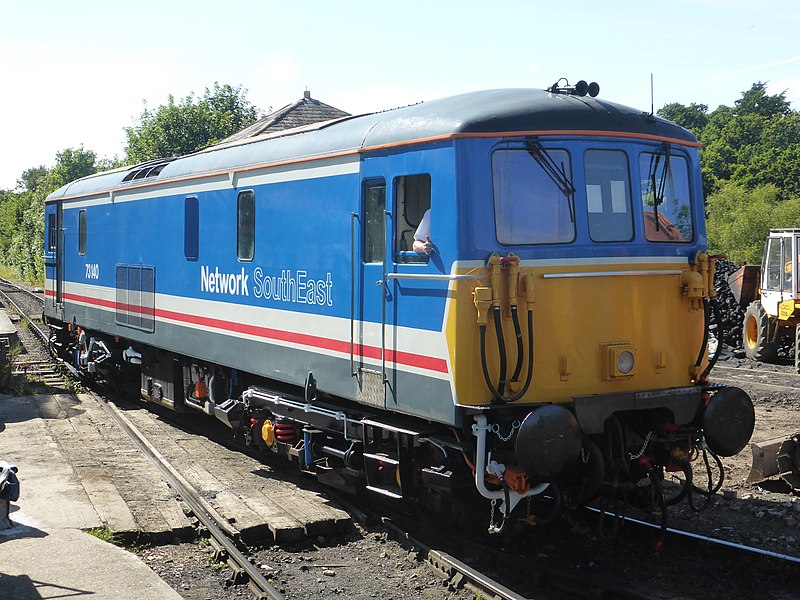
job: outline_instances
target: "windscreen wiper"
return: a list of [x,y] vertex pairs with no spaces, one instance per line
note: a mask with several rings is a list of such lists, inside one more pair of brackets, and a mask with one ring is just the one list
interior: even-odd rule
[[[669,144],[664,144],[664,154],[659,154],[651,156],[650,181],[653,192],[653,200],[655,223],[656,232],[660,230],[658,208],[659,205],[663,203],[667,176],[670,166],[670,148]],[[656,182],[656,175],[660,161],[663,155],[664,159],[664,166],[661,175],[660,180]]]
[[548,176],[556,185],[561,192],[568,200],[571,222],[574,222],[574,215],[571,200],[573,195],[576,191],[571,181],[567,175],[563,160],[559,167],[538,140],[532,139],[526,139],[526,149],[531,156]]

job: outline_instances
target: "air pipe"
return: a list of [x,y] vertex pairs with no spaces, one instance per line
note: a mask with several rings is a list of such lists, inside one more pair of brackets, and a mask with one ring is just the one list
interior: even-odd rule
[[[480,349],[482,370],[487,387],[497,401],[507,403],[516,401],[523,397],[528,390],[532,381],[534,344],[533,333],[533,306],[534,302],[533,285],[533,277],[530,273],[520,274],[517,258],[512,255],[510,260],[512,275],[509,281],[509,300],[513,299],[512,309],[516,309],[518,283],[521,278],[525,291],[528,321],[528,370],[525,382],[519,392],[511,396],[505,396],[506,372],[506,356],[505,345],[500,318],[499,279],[501,258],[494,253],[489,261],[492,271],[491,287],[477,287],[473,293],[480,334]],[[500,360],[500,384],[496,388],[492,383],[486,359],[486,329],[490,308],[493,315],[497,335]],[[512,310],[512,316],[515,316],[515,332],[518,344],[518,354],[517,365],[512,381],[518,381],[522,360],[522,339],[516,310]]]
[[476,488],[482,496],[490,500],[500,500],[500,510],[506,518],[523,498],[540,494],[545,491],[550,484],[542,483],[532,487],[522,495],[504,485],[504,489],[496,490],[489,490],[486,485],[485,480],[486,473],[495,474],[505,472],[505,466],[489,459],[487,463],[486,446],[487,433],[490,429],[486,415],[480,414],[473,417],[475,422],[472,426],[473,435],[475,435],[477,442],[475,466],[475,480]]

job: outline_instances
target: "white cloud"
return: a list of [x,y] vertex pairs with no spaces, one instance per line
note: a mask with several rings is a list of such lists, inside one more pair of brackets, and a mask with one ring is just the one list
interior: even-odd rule
[[787,101],[791,102],[791,108],[796,111],[800,110],[800,79],[785,79],[771,82],[767,85],[767,93],[771,95],[777,95],[785,92],[785,97]]

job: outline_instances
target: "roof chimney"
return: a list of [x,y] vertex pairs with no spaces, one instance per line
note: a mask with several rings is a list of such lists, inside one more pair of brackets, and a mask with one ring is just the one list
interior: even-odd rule
[[311,99],[310,91],[309,90],[305,90],[304,93],[304,99]]

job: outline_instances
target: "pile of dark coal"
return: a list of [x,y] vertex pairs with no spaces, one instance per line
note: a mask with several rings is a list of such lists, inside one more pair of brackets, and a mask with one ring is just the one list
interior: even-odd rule
[[721,314],[722,322],[720,328],[723,335],[724,345],[735,350],[742,350],[742,328],[744,317],[744,310],[736,300],[727,282],[729,276],[738,270],[739,266],[726,260],[722,259],[716,261],[716,267],[714,281],[714,285]]

